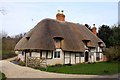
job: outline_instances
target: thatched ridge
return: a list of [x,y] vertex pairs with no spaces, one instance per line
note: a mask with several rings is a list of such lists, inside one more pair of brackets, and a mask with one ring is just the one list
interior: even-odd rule
[[[61,49],[65,51],[75,51],[84,52],[85,49],[84,46],[83,40],[90,40],[90,46],[92,47],[96,47],[98,46],[98,42],[100,42],[104,42],[100,39],[90,31],[83,25],[78,24],[69,22],[60,22],[56,20],[50,19],[45,19],[41,21],[32,29],[19,41],[15,47],[15,50],[23,50],[28,49],[32,50],[36,49],[41,50],[55,50],[54,39],[52,38],[56,37],[60,37],[63,38]],[[104,45],[105,47],[105,44],[103,43]]]

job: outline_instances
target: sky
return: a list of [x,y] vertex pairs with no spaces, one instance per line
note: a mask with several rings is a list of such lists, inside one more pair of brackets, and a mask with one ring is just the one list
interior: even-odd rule
[[93,24],[96,24],[97,29],[98,28],[103,24],[111,26],[112,25],[117,24],[118,20],[118,4],[117,0],[116,2],[110,1],[112,2],[93,2],[95,1],[87,2],[88,1],[82,2],[83,1],[77,2],[46,2],[33,2],[29,1],[25,2],[17,2],[14,0],[12,2],[8,2],[5,0],[1,3],[0,4],[0,31],[4,31],[9,35],[11,36],[26,32],[27,32],[40,22],[42,19],[49,18],[56,19],[56,15],[58,10],[64,10],[65,18],[66,21],[76,23],[83,24],[88,24],[92,27]]

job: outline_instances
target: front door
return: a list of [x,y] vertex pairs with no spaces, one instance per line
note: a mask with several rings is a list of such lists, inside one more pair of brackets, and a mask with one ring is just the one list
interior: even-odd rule
[[88,52],[85,52],[85,62],[88,62],[88,58],[89,54]]

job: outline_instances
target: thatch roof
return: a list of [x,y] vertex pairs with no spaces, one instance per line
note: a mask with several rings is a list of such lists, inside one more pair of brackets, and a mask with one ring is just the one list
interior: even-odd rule
[[[92,47],[96,47],[98,46],[98,42],[100,42],[104,42],[100,39],[90,31],[83,25],[73,23],[69,22],[60,22],[56,20],[50,19],[45,19],[41,21],[32,29],[19,41],[15,47],[15,50],[23,50],[28,49],[32,50],[36,49],[41,50],[55,50],[54,37],[59,37],[63,38],[61,49],[62,47],[62,50],[67,51],[79,51],[84,52],[85,49],[84,46],[83,40],[90,40],[90,46]],[[105,44],[103,43],[104,45],[105,47]]]

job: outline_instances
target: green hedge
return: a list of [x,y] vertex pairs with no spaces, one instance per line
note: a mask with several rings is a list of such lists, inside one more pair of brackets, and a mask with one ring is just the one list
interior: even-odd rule
[[15,51],[4,51],[3,49],[2,54],[2,59],[6,59],[17,56],[18,55],[13,52]]

